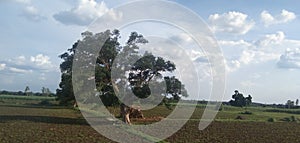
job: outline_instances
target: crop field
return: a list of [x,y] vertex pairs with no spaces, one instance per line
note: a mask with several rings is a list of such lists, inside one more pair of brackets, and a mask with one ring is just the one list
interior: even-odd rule
[[10,100],[8,99],[15,100],[33,100],[48,101],[53,101],[57,98],[56,97],[52,97],[38,96],[26,96],[10,95],[0,95],[0,99],[3,100]]
[[[205,106],[199,104],[191,118],[183,128],[173,135],[162,142],[197,143],[195,142],[204,143],[208,142],[217,143],[242,143],[278,142],[283,143],[300,142],[300,123],[298,123],[300,116],[299,109],[291,109],[287,110],[281,109],[258,107],[250,107],[246,110],[252,113],[245,113],[245,109],[236,107],[227,106],[223,106],[223,110],[220,111],[212,124],[202,131],[198,130],[198,124]],[[55,102],[50,100],[50,104],[42,105],[40,100],[13,99],[0,98],[0,143],[14,143],[23,142],[27,143],[36,142],[56,142],[60,143],[69,142],[75,143],[80,142],[84,142],[91,143],[96,142],[103,143],[112,141],[104,137],[95,131],[86,121],[78,110],[66,107],[58,106]],[[171,111],[163,106],[159,106],[155,108],[144,112],[145,118],[162,117],[166,117]],[[118,108],[108,108],[115,115],[119,114]],[[140,124],[144,122],[139,120],[133,120],[133,124]],[[241,118],[237,119],[238,115]]]

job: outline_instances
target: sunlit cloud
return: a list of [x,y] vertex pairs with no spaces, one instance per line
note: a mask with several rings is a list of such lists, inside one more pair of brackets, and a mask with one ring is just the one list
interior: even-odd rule
[[252,29],[255,24],[255,22],[251,19],[248,18],[248,15],[243,13],[234,11],[229,11],[231,12],[220,14],[213,14],[209,16],[208,20],[211,27],[214,32],[221,32],[233,34],[243,35],[245,34]]
[[98,18],[107,13],[108,13],[109,17],[110,15],[113,19],[117,19],[121,17],[121,15],[120,14],[115,12],[113,9],[109,9],[106,5],[104,1],[100,2],[99,3],[94,0],[80,0],[80,1],[77,6],[72,8],[72,9],[64,11],[62,11],[53,15],[54,18],[58,21],[66,25],[74,25],[85,26],[89,24],[94,20]]
[[271,25],[287,23],[295,19],[296,19],[296,17],[295,13],[291,12],[288,11],[283,9],[279,15],[274,15],[276,16],[271,15],[268,11],[263,11],[260,16],[261,16],[261,19],[265,26],[267,27]]

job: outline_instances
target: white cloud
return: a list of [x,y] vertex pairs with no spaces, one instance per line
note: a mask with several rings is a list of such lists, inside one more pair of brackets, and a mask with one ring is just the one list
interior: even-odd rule
[[209,16],[209,20],[208,18],[211,27],[214,32],[223,32],[227,33],[236,34],[242,35],[247,33],[248,31],[252,29],[255,24],[255,22],[254,21],[249,19],[248,16],[248,15],[238,12],[232,11],[233,12],[224,13],[220,15],[221,14],[214,14]]
[[238,60],[225,60],[226,71],[229,72],[233,72],[240,68],[241,64]]
[[267,62],[267,61],[276,60],[280,57],[280,50],[271,52],[272,51],[261,51],[257,50],[256,52],[255,50],[255,58],[254,63]]
[[0,64],[0,68],[1,72],[10,73],[10,72],[15,73],[21,73],[23,74],[35,72],[43,72],[59,71],[59,68],[53,64],[48,56],[41,54],[39,54],[35,56],[31,56],[30,58],[23,56],[18,56],[14,58],[12,58],[2,62],[2,64]]
[[42,55],[44,54],[39,54],[35,56],[36,57],[31,56],[30,61],[34,63],[39,66],[47,65],[51,65],[51,62],[49,57],[47,56]]
[[22,65],[26,64],[26,57],[22,55],[11,59],[8,59],[8,62],[11,63],[15,64],[16,65]]
[[244,50],[241,55],[240,60],[239,58],[240,63],[247,64],[248,64],[252,61],[253,61],[254,58],[256,54],[254,51],[248,50]]
[[266,27],[271,25],[278,24],[286,23],[291,21],[295,19],[296,17],[295,13],[291,12],[288,11],[283,9],[284,10],[282,10],[280,15],[273,16],[267,11],[263,11],[261,14],[261,19],[264,24]]
[[97,18],[98,18],[107,13],[114,19],[117,19],[121,17],[121,14],[117,13],[111,9],[109,9],[103,1],[99,3],[98,3],[94,0],[80,0],[79,4],[75,7],[70,10],[60,12],[52,16],[56,19],[56,20],[64,24],[69,25],[78,25],[82,26],[90,24],[91,22]]
[[232,41],[221,40],[217,42],[222,46],[244,46],[249,47],[247,46],[252,46],[252,43],[250,43],[244,40]]
[[9,67],[9,70],[12,72],[24,74],[30,73],[34,72],[31,70],[27,70],[13,67]]
[[5,69],[6,68],[6,64],[2,64],[4,63],[0,64],[0,71]]
[[287,68],[291,69],[296,68],[300,68],[300,50],[299,48],[291,49],[288,48],[285,52],[285,53],[280,56],[280,59],[278,63],[277,62],[278,67],[283,68]]
[[272,61],[273,61],[275,65],[277,61],[281,58],[280,62],[278,62],[278,67],[297,67],[298,61],[296,57],[297,50],[289,53],[282,54],[288,46],[292,49],[298,49],[295,47],[300,47],[300,41],[296,40],[290,40],[285,38],[285,33],[279,31],[274,34],[268,34],[264,36],[256,41],[248,42],[243,40],[233,41],[228,41],[224,40],[218,41],[224,53],[226,60],[226,66],[228,72],[232,72],[237,70],[241,67],[245,65],[262,63]]
[[263,37],[265,38],[263,38],[260,40],[259,40],[256,42],[257,46],[263,47],[267,46],[271,44],[278,44],[282,43],[285,38],[285,34],[281,31],[279,31],[275,34],[270,34]]

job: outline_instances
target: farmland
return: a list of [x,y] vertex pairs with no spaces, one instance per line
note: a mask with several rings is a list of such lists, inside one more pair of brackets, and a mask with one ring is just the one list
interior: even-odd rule
[[[298,123],[300,116],[298,109],[276,109],[264,107],[249,107],[247,110],[252,114],[245,114],[245,109],[237,107],[223,106],[223,110],[218,113],[214,121],[209,127],[202,131],[198,130],[199,120],[204,109],[204,105],[198,105],[193,115],[184,127],[175,134],[163,141],[166,142],[228,142],[232,143],[245,142],[300,142],[299,136],[300,132],[300,123]],[[66,107],[58,106],[56,102],[50,98],[43,99],[50,104],[45,105],[41,104],[44,101],[35,97],[29,97],[33,100],[25,99],[10,99],[6,98],[0,98],[0,143],[13,142],[113,142],[99,134],[91,127],[87,123],[78,110]],[[171,111],[163,106],[159,106],[155,108],[144,112],[145,118],[151,118],[157,116],[166,117]],[[118,115],[118,108],[108,108],[113,114]],[[141,124],[140,120],[133,120],[133,124]],[[239,115],[242,119],[236,119]]]

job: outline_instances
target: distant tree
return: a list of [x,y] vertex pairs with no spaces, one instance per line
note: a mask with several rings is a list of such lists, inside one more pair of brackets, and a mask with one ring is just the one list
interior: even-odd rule
[[29,86],[26,86],[24,92],[28,97],[30,93],[30,90]]
[[249,106],[252,102],[252,96],[251,95],[247,95],[249,96],[245,98],[246,102],[246,106]]
[[9,91],[3,90],[3,92],[2,90],[0,94],[5,95],[9,95],[10,94]]
[[232,94],[232,98],[234,99],[229,101],[230,105],[240,107],[242,107],[250,105],[252,103],[252,99],[251,95],[248,95],[248,97],[244,97],[242,93],[238,93],[240,92],[237,90],[233,91],[236,93],[233,95]]
[[42,87],[41,92],[42,90],[42,95],[45,96],[49,96],[51,93],[50,89],[45,87]]
[[286,108],[293,108],[295,104],[294,105],[294,101],[290,100],[288,100],[286,104]]
[[299,103],[299,99],[298,100],[297,98],[295,103],[297,107]]

